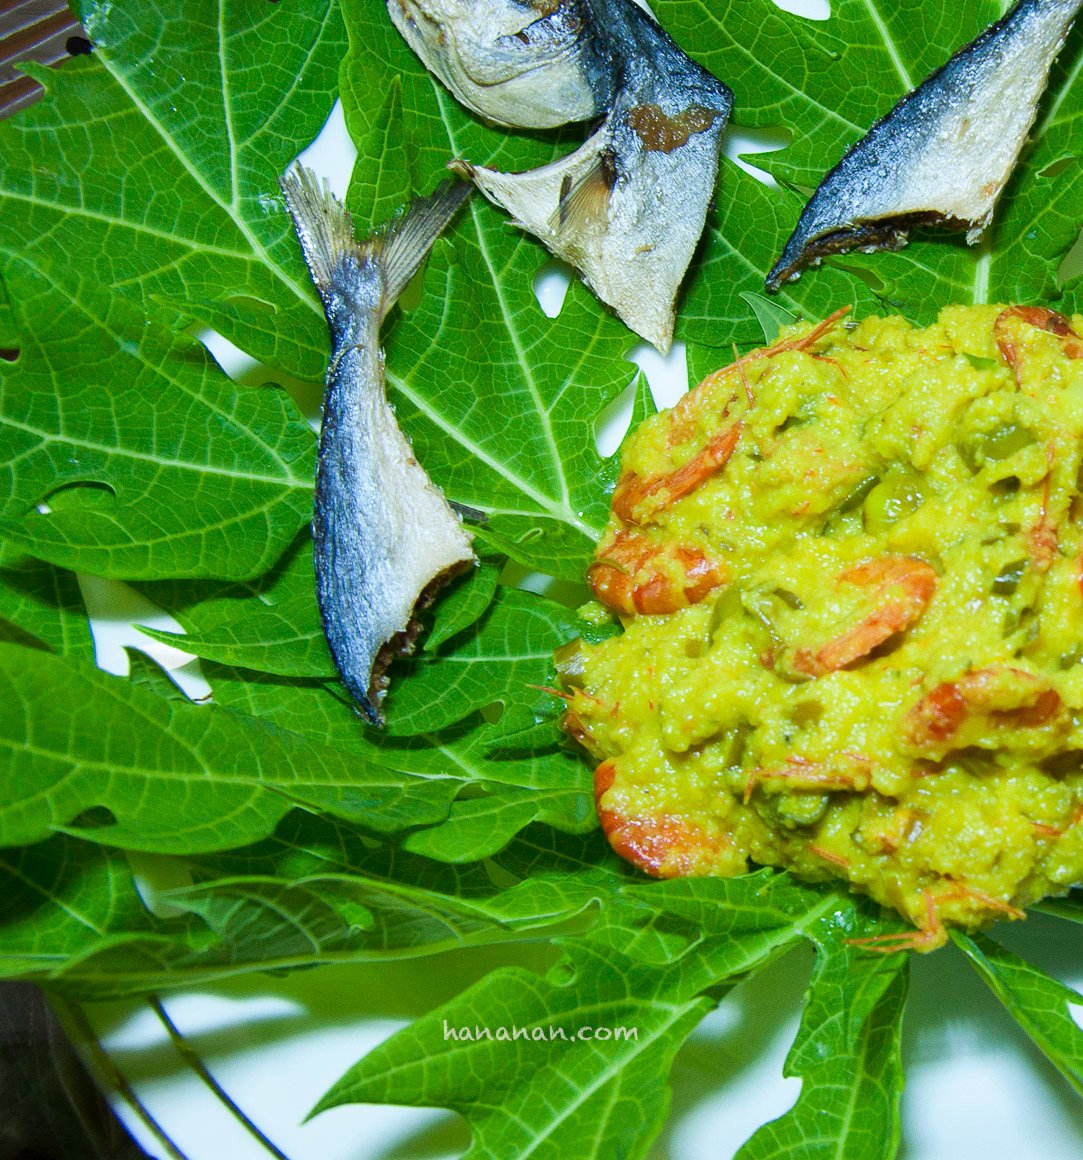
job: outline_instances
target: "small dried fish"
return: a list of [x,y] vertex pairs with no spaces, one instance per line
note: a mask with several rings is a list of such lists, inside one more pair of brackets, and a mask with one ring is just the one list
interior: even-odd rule
[[872,127],[828,173],[805,208],[781,256],[767,277],[766,286],[772,292],[826,255],[860,248],[867,252],[904,247],[910,229],[920,224],[967,230],[967,241],[974,244],[989,224],[997,198],[1010,177],[1030,129],[1052,65],[1083,0],[1020,0],[1013,10],[960,51]]
[[500,123],[524,127],[552,126],[606,112],[605,121],[578,150],[556,162],[525,173],[504,173],[459,160],[452,165],[558,256],[574,265],[598,296],[613,307],[630,328],[665,352],[672,339],[676,295],[701,234],[716,180],[722,136],[732,107],[732,92],[715,77],[689,59],[645,11],[629,0],[388,0],[392,18],[424,61],[465,105]]
[[351,219],[343,205],[319,186],[312,172],[296,165],[280,182],[308,266],[324,305],[331,337],[317,472],[313,530],[317,596],[327,642],[344,683],[372,724],[384,724],[380,705],[387,682],[385,670],[393,656],[411,651],[419,628],[414,613],[428,602],[443,583],[475,561],[469,534],[416,460],[385,396],[384,356],[378,342],[381,323],[471,188],[465,184],[445,187],[431,197],[414,201],[400,217],[362,243],[355,241]]

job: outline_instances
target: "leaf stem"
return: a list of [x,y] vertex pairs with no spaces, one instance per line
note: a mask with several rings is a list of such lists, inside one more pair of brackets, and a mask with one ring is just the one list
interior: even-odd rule
[[975,269],[972,296],[974,305],[983,305],[988,303],[989,295],[990,270],[992,262],[992,248],[988,236],[981,243]]
[[88,1018],[82,1005],[72,1000],[65,999],[55,993],[49,993],[49,1002],[65,1024],[72,1029],[89,1052],[94,1067],[108,1086],[112,1087],[134,1114],[158,1142],[171,1160],[188,1160],[184,1153],[180,1151],[149,1112],[117,1065],[102,1045]]
[[269,1154],[280,1160],[289,1160],[288,1156],[277,1147],[244,1112],[212,1075],[204,1063],[175,1025],[158,996],[148,996],[147,1002],[165,1029],[174,1046],[186,1064],[212,1092],[234,1117],[265,1149]]

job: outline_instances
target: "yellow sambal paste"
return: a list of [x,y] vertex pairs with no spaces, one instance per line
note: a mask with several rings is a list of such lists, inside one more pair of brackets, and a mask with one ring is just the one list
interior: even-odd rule
[[844,321],[840,312],[821,324],[788,327],[777,342],[711,375],[673,408],[647,419],[625,442],[609,525],[588,576],[597,599],[622,618],[625,632],[593,646],[577,641],[557,654],[569,702],[564,727],[593,754],[600,821],[616,851],[655,876],[737,875],[754,863],[788,868],[805,880],[842,879],[905,916],[918,931],[887,945],[931,949],[946,940],[945,924],[973,929],[1083,881],[1083,344],[1083,322],[1039,307],[945,307],[936,325],[920,330],[898,317]]

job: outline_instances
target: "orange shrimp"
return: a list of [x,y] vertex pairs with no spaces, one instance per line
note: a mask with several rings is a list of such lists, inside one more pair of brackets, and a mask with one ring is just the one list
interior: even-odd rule
[[1007,322],[1013,318],[1019,318],[1025,323],[1053,334],[1064,340],[1064,355],[1070,359],[1083,359],[1083,339],[1073,329],[1069,320],[1064,316],[1045,307],[1027,306],[1015,306],[1002,311],[998,316],[994,325],[994,334],[997,346],[1006,363],[1011,367],[1017,383],[1019,383],[1019,351],[1012,339],[1006,334]]
[[[687,441],[694,429],[696,418],[706,398],[710,396],[714,388],[735,373],[740,377],[747,396],[751,393],[743,368],[750,362],[772,358],[787,351],[805,351],[839,322],[850,310],[850,306],[844,306],[835,311],[805,335],[776,343],[768,347],[754,350],[727,366],[710,373],[693,389],[679,400],[670,413],[670,429],[669,442],[671,446]],[[728,403],[720,416],[725,418],[729,408]],[[824,357],[813,355],[816,359]]]
[[896,634],[909,628],[920,618],[930,603],[937,588],[937,575],[931,565],[915,557],[887,556],[870,561],[847,570],[839,576],[839,581],[872,589],[872,597],[879,605],[853,627],[813,652],[808,649],[796,649],[792,663],[796,670],[815,677],[841,669],[864,656]]
[[711,559],[698,549],[676,544],[656,544],[640,533],[621,530],[600,546],[595,560],[588,569],[587,578],[595,597],[613,610],[626,615],[668,613],[698,603],[716,588],[728,582],[729,570],[725,564]]
[[851,864],[850,859],[816,844],[809,844],[807,847],[808,851],[818,857],[842,869],[848,870]]
[[[652,517],[672,503],[692,493],[728,462],[739,440],[743,424],[738,420],[714,437],[688,462],[673,471],[644,478],[632,471],[622,475],[612,496],[611,511],[626,523],[641,524],[651,522]],[[660,502],[653,505],[648,513],[636,513],[643,500],[657,498]]]
[[916,749],[940,748],[954,739],[968,719],[981,718],[987,723],[1004,728],[1037,728],[1050,722],[1063,707],[1060,695],[1039,678],[1024,670],[1011,667],[992,667],[964,673],[957,681],[941,682],[913,706],[904,719],[903,741]]
[[1042,497],[1039,512],[1039,519],[1027,534],[1027,543],[1031,559],[1036,571],[1043,573],[1048,570],[1057,555],[1058,543],[1058,535],[1057,526],[1049,520],[1048,512],[1055,455],[1055,446],[1050,442],[1046,453],[1048,469],[1044,479]]
[[872,768],[872,762],[861,754],[841,754],[842,760],[828,766],[821,762],[815,762],[798,755],[789,756],[780,768],[772,769],[755,768],[750,771],[746,783],[743,801],[747,805],[757,784],[764,781],[782,781],[795,790],[828,792],[837,791],[863,791],[869,787]]
[[546,690],[564,699],[567,707],[560,723],[561,729],[593,756],[599,757],[601,752],[588,725],[584,723],[581,713],[584,707],[584,703],[596,706],[600,704],[599,700],[579,689],[574,689],[569,694],[555,690]]
[[989,920],[1002,915],[1015,920],[1025,919],[1025,913],[1009,903],[963,883],[949,882],[947,890],[936,894],[927,889],[922,891],[924,906],[923,922],[913,931],[845,940],[850,944],[873,952],[887,954],[908,950],[926,953],[945,945],[948,935],[940,912],[943,904],[962,899],[971,901],[990,913],[982,916],[982,920]]
[[596,768],[594,776],[594,793],[600,825],[611,847],[617,854],[653,877],[666,878],[710,875],[727,840],[722,836],[712,836],[702,827],[681,816],[665,813],[628,818],[616,811],[604,809],[601,804],[602,799],[613,783],[616,771],[614,761],[606,760]]

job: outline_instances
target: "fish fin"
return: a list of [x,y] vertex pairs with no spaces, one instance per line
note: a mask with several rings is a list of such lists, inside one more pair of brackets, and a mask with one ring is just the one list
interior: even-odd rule
[[357,246],[351,216],[346,208],[308,167],[297,164],[289,169],[279,182],[307,264],[320,296],[325,298],[335,272],[347,256],[356,254]]
[[460,182],[448,182],[441,186],[431,195],[413,200],[402,214],[380,229],[367,244],[381,260],[385,282],[385,310],[390,308],[416,273],[437,238],[472,191],[471,185]]
[[584,174],[573,182],[569,173],[562,182],[558,204],[550,219],[549,225],[554,234],[573,238],[607,225],[609,201],[618,177],[615,153],[609,147],[599,150],[596,160]]
[[379,262],[384,278],[384,312],[391,307],[419,268],[435,240],[471,191],[471,186],[461,183],[446,183],[429,196],[416,199],[397,217],[380,228],[368,240],[357,242],[351,215],[342,202],[307,168],[297,163],[280,180],[280,185],[309,269],[321,297],[326,298],[336,272],[348,256],[360,259],[371,256]]

